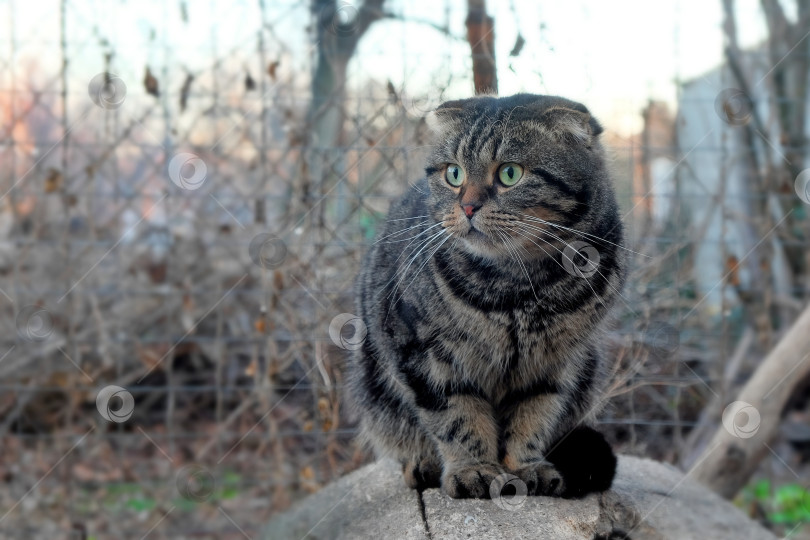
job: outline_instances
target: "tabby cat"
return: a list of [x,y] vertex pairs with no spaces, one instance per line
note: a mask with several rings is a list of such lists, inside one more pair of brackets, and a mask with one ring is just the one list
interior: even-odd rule
[[426,118],[435,138],[423,178],[392,206],[386,224],[368,253],[356,282],[357,308],[368,332],[352,363],[351,388],[360,411],[362,436],[380,454],[400,461],[406,483],[413,488],[441,487],[450,497],[489,497],[491,484],[507,472],[524,480],[529,494],[576,497],[611,487],[617,460],[604,437],[592,428],[606,377],[602,348],[605,319],[626,278],[622,227],[599,136],[602,128],[583,105],[560,97],[520,94],[502,98],[484,96],[444,103]]

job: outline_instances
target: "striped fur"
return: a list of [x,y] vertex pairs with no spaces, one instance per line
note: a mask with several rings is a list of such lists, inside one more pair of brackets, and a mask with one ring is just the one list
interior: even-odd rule
[[[414,488],[440,485],[452,497],[488,497],[491,481],[506,470],[521,477],[533,494],[576,496],[610,487],[616,462],[608,445],[590,444],[598,434],[585,432],[597,413],[606,376],[602,346],[604,321],[625,280],[625,259],[619,248],[623,240],[621,223],[598,135],[603,130],[583,105],[562,98],[523,94],[506,98],[480,97],[443,104],[429,119],[437,140],[423,178],[392,206],[385,226],[367,254],[357,281],[357,307],[369,333],[353,361],[350,386],[361,416],[362,437],[379,453],[401,461],[406,482]],[[566,246],[578,240],[591,245],[599,255],[595,273],[589,276],[567,271]],[[512,188],[497,182],[498,166],[509,161],[521,164],[526,172]],[[575,427],[579,438],[606,455],[590,456],[584,447],[581,467],[569,460],[578,437],[564,442]],[[465,183],[455,188],[444,179],[447,164],[458,164],[466,173]],[[549,456],[558,445],[566,445],[565,470],[578,470],[578,475],[564,476]],[[463,212],[461,203],[480,205],[471,220]]]

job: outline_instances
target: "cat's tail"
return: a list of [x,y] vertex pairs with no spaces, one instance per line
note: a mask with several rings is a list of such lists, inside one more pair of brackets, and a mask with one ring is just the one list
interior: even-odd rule
[[565,487],[562,497],[569,498],[578,498],[583,497],[589,493],[607,491],[611,487],[616,471],[617,459],[610,445],[601,433],[588,426],[580,426],[575,428],[560,439],[556,444],[552,445],[550,452],[546,455],[546,459],[553,464],[563,478]]

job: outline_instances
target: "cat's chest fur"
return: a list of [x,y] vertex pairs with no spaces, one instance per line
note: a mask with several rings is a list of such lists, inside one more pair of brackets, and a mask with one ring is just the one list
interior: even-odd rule
[[488,288],[488,292],[478,289],[481,276],[461,268],[452,268],[467,281],[463,286],[445,278],[439,264],[428,266],[432,278],[405,292],[390,306],[384,325],[386,331],[399,345],[399,352],[407,357],[428,358],[439,379],[457,381],[461,384],[472,383],[484,390],[491,401],[499,401],[510,391],[537,379],[558,380],[563,377],[567,359],[578,349],[583,347],[583,337],[592,337],[583,324],[582,311],[555,312],[555,305],[538,290],[537,297],[517,284],[504,283]]

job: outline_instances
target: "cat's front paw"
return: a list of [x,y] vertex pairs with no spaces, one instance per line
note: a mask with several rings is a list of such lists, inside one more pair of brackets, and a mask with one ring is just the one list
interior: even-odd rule
[[461,467],[448,467],[442,478],[442,486],[445,492],[452,498],[490,498],[490,486],[495,479],[504,472],[501,468],[493,464],[480,463]]
[[440,463],[434,459],[430,458],[422,458],[408,461],[403,464],[403,475],[406,485],[411,488],[421,490],[440,486],[442,470]]
[[565,492],[565,482],[563,476],[551,463],[545,462],[538,463],[525,466],[515,471],[515,475],[524,481],[527,487],[528,495],[537,495],[559,497]]

